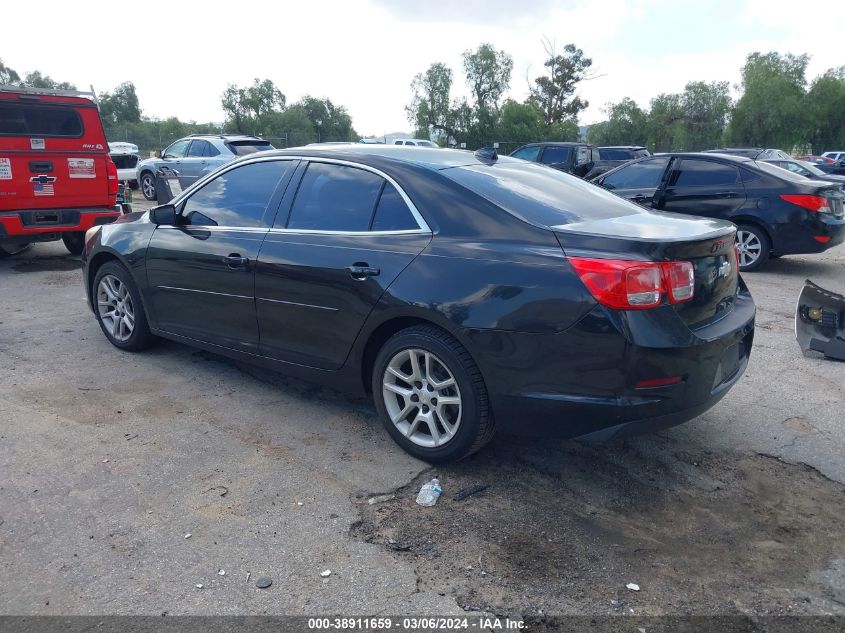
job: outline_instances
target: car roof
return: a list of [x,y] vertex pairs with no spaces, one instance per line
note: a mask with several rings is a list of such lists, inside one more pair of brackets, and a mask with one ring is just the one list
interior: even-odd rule
[[[492,161],[476,156],[472,151],[452,149],[424,148],[412,146],[385,144],[381,145],[354,143],[346,146],[326,146],[322,147],[308,146],[274,150],[249,155],[240,160],[259,157],[264,158],[275,156],[286,157],[323,158],[339,160],[348,160],[368,164],[384,159],[413,165],[437,171],[454,167],[473,165],[489,165]],[[524,163],[521,160],[498,154],[497,161],[515,162]]]
[[520,147],[539,146],[571,146],[592,145],[585,142],[575,142],[565,141],[555,142],[541,142],[529,143]]
[[236,140],[264,140],[254,135],[236,134],[192,134],[182,138],[191,138],[210,139],[208,138],[227,140],[225,141]]
[[647,149],[641,145],[615,145],[613,146],[599,146],[598,149]]
[[[753,163],[755,159],[745,156],[721,153],[714,150],[709,150],[702,152],[670,152],[660,153],[653,155],[658,157],[663,156],[682,158],[718,158],[737,163]],[[644,157],[642,160],[653,157]]]

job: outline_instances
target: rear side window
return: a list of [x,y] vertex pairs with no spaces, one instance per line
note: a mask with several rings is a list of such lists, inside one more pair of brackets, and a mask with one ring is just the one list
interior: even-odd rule
[[624,189],[635,189],[658,188],[669,161],[668,156],[641,161],[624,167],[605,176],[601,183],[603,187],[609,190]]
[[267,225],[264,221],[265,210],[276,187],[291,165],[291,161],[269,161],[248,164],[225,172],[211,180],[187,199],[182,211],[182,215],[187,224],[194,226],[261,227]]
[[548,165],[567,162],[570,155],[570,147],[546,147],[542,155],[541,162]]
[[517,217],[536,225],[549,227],[576,222],[626,216],[646,212],[634,204],[576,177],[531,163],[501,159],[492,165],[476,165],[444,169],[439,172]]
[[602,148],[598,150],[602,160],[630,160],[634,157],[634,153],[632,150],[613,148]]
[[414,230],[419,228],[409,208],[395,187],[386,181],[378,202],[370,230],[377,231],[387,231]]
[[531,147],[527,147],[521,148],[512,153],[511,156],[517,158],[524,160],[535,162],[539,154],[541,148],[538,146],[533,146]]
[[683,159],[674,176],[674,185],[679,187],[686,186],[694,187],[699,186],[714,186],[735,185],[738,181],[738,170],[733,166],[710,161],[691,159]]
[[384,181],[381,177],[368,171],[348,166],[314,162],[309,165],[298,189],[286,228],[304,230],[364,232],[368,230],[375,205]]
[[83,134],[84,130],[82,121],[77,110],[71,107],[54,107],[0,103],[0,135],[11,136],[57,137],[80,138]]

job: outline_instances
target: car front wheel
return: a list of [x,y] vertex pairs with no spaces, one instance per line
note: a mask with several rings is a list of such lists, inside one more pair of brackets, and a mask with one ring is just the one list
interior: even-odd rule
[[155,178],[151,172],[145,172],[141,177],[140,182],[140,186],[143,196],[148,200],[152,201],[156,200],[156,195]]
[[748,224],[740,224],[737,229],[736,238],[739,255],[739,259],[740,271],[745,272],[753,271],[759,268],[769,259],[771,248],[771,244],[767,234],[757,226]]
[[114,260],[104,264],[98,271],[94,279],[93,294],[96,317],[102,330],[110,342],[118,348],[129,351],[140,351],[150,346],[155,341],[147,322],[140,293],[129,272],[124,266]]
[[374,365],[372,381],[375,404],[384,425],[391,436],[405,451],[422,460],[432,463],[450,462],[462,459],[481,449],[493,437],[494,425],[489,406],[487,390],[479,370],[468,351],[448,333],[434,326],[416,326],[396,333],[381,349]]

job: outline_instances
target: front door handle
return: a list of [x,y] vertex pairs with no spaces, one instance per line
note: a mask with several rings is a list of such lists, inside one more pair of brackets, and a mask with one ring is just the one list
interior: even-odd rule
[[354,279],[359,280],[363,280],[369,277],[380,275],[380,269],[372,267],[365,263],[357,263],[346,268]]
[[243,258],[240,254],[234,253],[224,257],[223,256],[222,260],[229,268],[234,269],[245,268],[249,261],[248,258]]
[[720,192],[715,194],[716,197],[724,199],[737,198],[738,196],[739,195],[735,192],[726,191],[728,192]]

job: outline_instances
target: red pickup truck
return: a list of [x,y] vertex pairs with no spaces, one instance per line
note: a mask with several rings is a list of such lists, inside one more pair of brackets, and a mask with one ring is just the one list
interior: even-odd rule
[[0,258],[9,255],[31,242],[61,240],[72,254],[82,253],[85,231],[93,226],[112,222],[122,214],[117,204],[118,182],[116,167],[109,157],[109,151],[94,94],[74,91],[41,90],[14,86],[0,86]]

